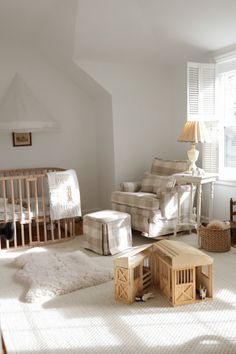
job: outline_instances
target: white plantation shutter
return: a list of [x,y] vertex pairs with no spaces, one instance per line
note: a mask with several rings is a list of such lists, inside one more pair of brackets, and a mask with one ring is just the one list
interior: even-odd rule
[[196,120],[196,117],[199,117],[199,101],[200,85],[199,68],[198,64],[192,63],[188,63],[188,73],[187,71],[188,77],[187,87],[188,93],[188,102],[187,100],[188,106],[188,120]]
[[200,120],[209,121],[215,119],[215,64],[207,63],[198,63],[188,62],[187,71],[187,83],[188,97],[187,104],[188,120]]
[[236,168],[236,126],[232,126],[230,127],[225,127],[224,130],[225,145],[224,152],[224,167],[235,168]]
[[203,169],[207,172],[218,172],[219,158],[219,125],[215,115],[215,89],[216,85],[215,70],[215,64],[211,63],[200,63],[188,62],[187,67],[187,120],[192,121],[204,121],[211,138],[211,143],[205,143],[202,147],[202,154],[203,162],[202,160]]
[[211,141],[211,143],[206,143],[202,144],[202,166],[205,171],[205,172],[212,173],[217,173],[219,168],[219,122],[217,121],[207,121],[209,122],[205,122],[205,125],[208,130]]

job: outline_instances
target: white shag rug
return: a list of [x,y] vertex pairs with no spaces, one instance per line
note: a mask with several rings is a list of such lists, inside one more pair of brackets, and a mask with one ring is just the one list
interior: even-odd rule
[[15,259],[15,264],[19,269],[16,274],[17,280],[30,284],[30,287],[24,299],[28,302],[42,302],[47,301],[58,295],[66,294],[82,288],[94,286],[108,281],[113,278],[113,272],[103,267],[99,266],[94,262],[87,255],[80,251],[67,253],[55,252],[44,252],[37,248],[37,252],[32,252],[24,253]]

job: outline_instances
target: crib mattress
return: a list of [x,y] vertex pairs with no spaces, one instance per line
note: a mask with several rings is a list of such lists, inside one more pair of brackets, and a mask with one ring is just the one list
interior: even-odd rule
[[[22,207],[22,212],[20,206],[21,205],[15,204],[14,206],[14,210],[13,208],[13,204],[8,202],[5,208],[5,205],[0,205],[0,222],[18,221],[25,222],[28,220],[31,220],[35,218],[40,217],[49,216],[50,214],[49,206],[47,201],[46,200],[45,207],[45,212],[43,209],[42,198],[38,198],[38,212],[36,212],[36,208],[35,203],[33,198],[31,198],[30,203],[30,209],[25,207]],[[23,199],[23,204],[26,205],[27,201]]]

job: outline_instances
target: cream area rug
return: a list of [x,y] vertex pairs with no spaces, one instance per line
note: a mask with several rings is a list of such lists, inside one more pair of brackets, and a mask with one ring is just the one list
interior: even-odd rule
[[27,302],[43,302],[49,300],[58,295],[66,294],[79,289],[94,286],[112,279],[113,277],[113,272],[98,265],[94,262],[87,255],[80,251],[66,253],[45,251],[40,248],[24,253],[15,259],[15,264],[19,269],[16,274],[16,278],[20,281],[27,283],[30,287],[25,297]]
[[[25,303],[25,293],[29,287],[15,280],[16,269],[12,261],[26,250],[5,252],[0,252],[0,293],[2,333],[6,344],[8,354],[102,354],[106,353],[117,354],[206,354],[236,354],[236,278],[235,274],[236,264],[236,248],[232,248],[228,253],[209,253],[214,259],[214,300],[210,301],[176,307],[172,307],[168,302],[159,292],[154,292],[155,297],[145,302],[136,302],[130,305],[116,303],[114,296],[114,280],[109,281],[93,287],[85,288],[60,296],[55,297],[49,301],[42,303]],[[103,266],[113,271],[113,261],[116,256],[101,256],[84,250],[85,241],[82,235],[65,243],[44,247],[45,251],[65,253],[83,251],[99,266]],[[197,239],[196,234],[177,236],[177,240],[185,242],[197,247]],[[141,244],[150,240],[134,235],[133,239],[135,243]]]

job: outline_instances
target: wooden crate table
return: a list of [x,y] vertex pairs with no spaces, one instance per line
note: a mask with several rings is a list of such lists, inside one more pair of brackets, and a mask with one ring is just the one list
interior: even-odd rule
[[207,300],[213,298],[213,259],[198,249],[192,247],[182,242],[169,240],[163,240],[153,244],[140,247],[125,255],[114,260],[115,268],[115,293],[116,301],[120,302],[131,303],[134,301],[136,296],[140,296],[152,286],[158,288],[173,306],[192,303],[201,301],[198,292],[199,286],[207,288]]

